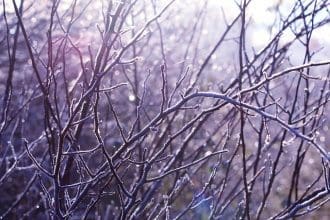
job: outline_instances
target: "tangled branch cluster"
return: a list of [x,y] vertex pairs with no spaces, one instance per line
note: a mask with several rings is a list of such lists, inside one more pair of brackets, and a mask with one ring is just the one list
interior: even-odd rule
[[[273,6],[274,21],[269,32],[269,39],[256,49],[251,42],[251,32],[255,31],[251,16],[254,0],[243,0],[236,4],[237,14],[227,13],[219,8],[215,11],[222,18],[212,26],[220,29],[211,33],[208,22],[212,21],[212,1],[192,2],[189,19],[177,19],[179,15],[188,16],[180,1],[131,0],[113,1],[28,1],[6,1],[2,0],[0,40],[0,160],[0,215],[4,220],[25,217],[44,219],[93,219],[98,217],[106,219],[286,219],[307,215],[323,215],[322,210],[329,206],[330,174],[328,147],[329,119],[330,60],[321,56],[322,50],[315,48],[314,32],[330,24],[329,0],[297,0],[282,14],[280,1]],[[284,42],[283,36],[290,32],[292,37]]]

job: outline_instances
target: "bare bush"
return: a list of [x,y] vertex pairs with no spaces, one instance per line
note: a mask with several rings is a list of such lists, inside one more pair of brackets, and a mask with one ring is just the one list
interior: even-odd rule
[[330,61],[326,59],[328,45],[319,45],[316,32],[330,24],[329,0],[297,0],[288,5],[281,1],[274,1],[267,10],[273,21],[265,28],[268,39],[256,38],[257,25],[253,19],[258,12],[254,7],[259,3],[252,0],[232,1],[232,10],[216,1],[134,0],[110,1],[59,1],[9,1],[3,0],[1,10],[0,49],[0,137],[1,141],[0,156],[0,217],[6,219],[29,218],[38,219],[226,219],[286,219],[302,216],[327,216],[322,210],[329,206],[330,176],[328,146],[329,121],[328,117]]

